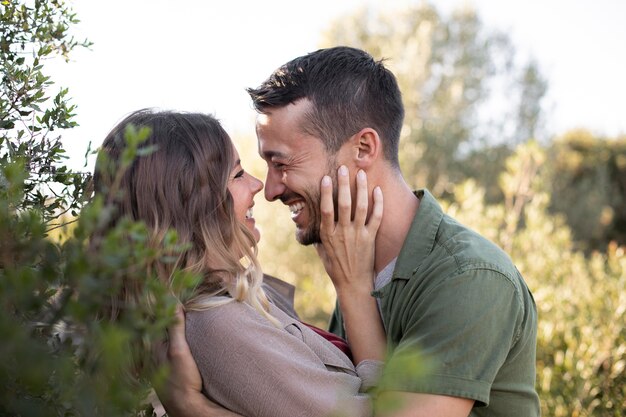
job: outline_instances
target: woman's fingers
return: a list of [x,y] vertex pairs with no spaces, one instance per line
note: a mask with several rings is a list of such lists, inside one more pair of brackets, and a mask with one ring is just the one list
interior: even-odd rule
[[375,234],[377,231],[381,223],[383,214],[383,194],[381,188],[377,186],[373,192],[373,208],[367,226],[368,232]]
[[323,176],[321,183],[321,196],[320,207],[321,215],[320,232],[323,237],[331,236],[335,227],[335,221],[333,197],[332,181],[329,176]]
[[321,216],[320,235],[322,243],[316,247],[318,254],[324,263],[325,268],[332,280],[337,291],[350,290],[367,286],[368,291],[373,283],[374,271],[373,265],[375,239],[382,217],[382,193],[379,187],[375,189],[370,197],[366,173],[361,169],[356,174],[354,193],[350,183],[350,177],[347,167],[342,166],[338,169],[337,176],[336,201],[333,196],[335,192],[330,176],[325,176],[321,183],[321,197],[320,206]]
[[[364,170],[358,170],[356,177],[356,194],[354,214],[354,220],[352,220],[352,202],[348,168],[342,165],[338,170],[337,181],[338,181],[337,204],[336,209],[333,199],[333,188],[330,176],[324,176],[321,183],[321,200],[320,204],[321,216],[321,222],[320,229],[323,236],[330,236],[334,233],[336,224],[346,227],[352,225],[365,225],[368,231],[375,233],[380,225],[383,211],[383,196],[379,186],[373,190],[373,207],[368,220],[369,205],[367,176]],[[334,212],[338,213],[337,218]]]
[[185,318],[183,308],[179,303],[176,307],[174,322],[167,328],[163,340],[153,345],[153,354],[157,365],[160,366],[164,365],[171,361],[172,358],[178,356],[182,352],[189,349],[185,337]]
[[365,171],[359,170],[356,176],[356,195],[355,206],[354,221],[356,225],[365,225],[366,220],[368,212],[368,194],[367,177]]
[[351,223],[352,211],[352,203],[349,179],[349,175],[348,168],[343,165],[339,167],[338,174],[338,223],[343,226],[347,226]]
[[185,316],[183,308],[181,304],[178,304],[176,308],[175,315],[176,318],[174,323],[168,328],[169,348],[168,355],[170,358],[184,352],[190,351],[185,336]]

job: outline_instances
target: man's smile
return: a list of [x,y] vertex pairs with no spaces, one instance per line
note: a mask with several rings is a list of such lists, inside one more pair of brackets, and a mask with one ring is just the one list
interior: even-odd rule
[[288,205],[292,215],[292,219],[298,216],[299,213],[304,209],[305,205],[306,204],[302,201],[298,201]]

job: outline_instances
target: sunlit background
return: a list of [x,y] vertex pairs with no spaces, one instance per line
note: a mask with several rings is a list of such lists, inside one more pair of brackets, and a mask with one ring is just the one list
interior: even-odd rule
[[[357,0],[301,2],[272,0],[258,1],[219,1],[111,0],[107,1],[75,1],[73,7],[81,21],[76,30],[77,37],[90,39],[94,44],[91,51],[78,51],[72,55],[70,63],[54,62],[51,74],[58,84],[69,88],[77,108],[77,120],[80,126],[67,133],[65,141],[76,163],[81,164],[88,140],[97,146],[111,127],[130,111],[145,107],[158,107],[214,113],[231,133],[253,134],[253,113],[245,88],[257,85],[277,67],[292,58],[317,49],[331,22],[367,6],[374,10],[392,11],[418,5],[420,1],[394,0],[382,2]],[[432,3],[444,16],[463,8],[475,8],[486,30],[499,30],[509,34],[519,58],[534,57],[548,82],[548,90],[542,104],[549,115],[546,125],[547,134],[557,134],[578,126],[611,136],[626,132],[626,114],[623,103],[626,92],[626,2],[619,0],[519,0],[440,0]],[[390,56],[383,50],[380,58]]]
[[[76,38],[87,38],[93,42],[91,50],[75,50],[68,64],[59,59],[48,63],[55,84],[70,88],[79,126],[62,134],[73,167],[82,168],[88,142],[96,149],[110,128],[129,112],[146,107],[211,112],[219,118],[239,146],[245,167],[263,177],[263,166],[255,155],[254,112],[244,88],[256,86],[282,63],[320,47],[346,43],[366,48],[377,58],[388,58],[388,64],[399,76],[409,116],[403,132],[405,139],[417,130],[417,123],[474,116],[455,131],[432,131],[434,143],[426,151],[405,145],[401,159],[412,187],[429,186],[439,197],[451,192],[455,182],[446,164],[435,170],[446,152],[466,152],[483,143],[494,146],[504,143],[512,147],[532,136],[544,143],[580,127],[599,137],[616,137],[626,132],[626,114],[623,103],[626,92],[626,24],[626,2],[615,0],[542,1],[446,0],[431,2],[400,0],[382,2],[357,0],[301,2],[271,0],[215,2],[184,0],[175,2],[139,0],[129,1],[114,0],[105,2],[74,2],[74,9],[81,22],[75,29]],[[482,70],[488,73],[490,65],[499,66],[500,76],[484,76],[487,84],[479,89],[484,99],[452,106],[452,95],[414,97],[414,86],[419,84],[420,73],[433,68],[415,66],[417,44],[431,42],[425,38],[412,45],[400,35],[406,15],[421,8],[435,11],[443,22],[453,21],[453,15],[471,15],[475,10],[479,42],[504,36],[507,42],[485,55]],[[267,237],[277,228],[294,230],[286,210],[257,202],[257,218]],[[536,77],[527,83],[529,112],[537,112],[536,120],[517,121],[525,68],[530,64]],[[470,90],[463,78],[473,71],[471,63],[459,76],[460,86],[442,86],[452,94]],[[288,277],[293,273],[288,266],[266,262],[266,270]],[[463,135],[462,129],[470,129],[460,145],[441,145],[442,137]],[[373,35],[381,27],[380,15],[394,22],[386,28],[393,36]],[[497,178],[498,164],[483,167],[481,176]],[[261,255],[269,251],[276,242],[262,240]],[[449,45],[441,54],[452,55],[462,53]],[[411,102],[430,100],[417,110],[411,108]],[[449,75],[457,62],[440,73]],[[366,41],[359,43],[357,34],[362,34]],[[495,151],[492,160],[503,157]],[[463,170],[462,176],[474,176]],[[86,169],[92,168],[93,156]],[[296,246],[293,251],[307,251]]]

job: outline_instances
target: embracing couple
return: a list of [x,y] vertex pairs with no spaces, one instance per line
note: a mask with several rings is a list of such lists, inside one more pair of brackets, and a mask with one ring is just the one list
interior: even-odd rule
[[[157,241],[170,228],[190,247],[172,263],[157,263],[154,270],[168,283],[174,266],[200,274],[204,278],[189,298],[182,301],[179,324],[170,329],[168,355],[172,370],[165,392],[159,394],[170,417],[207,416],[373,416],[371,388],[376,386],[386,358],[418,351],[432,363],[432,372],[422,378],[386,375],[393,382],[387,391],[375,390],[377,396],[397,400],[402,405],[384,416],[539,416],[539,400],[534,388],[537,312],[531,293],[509,257],[495,245],[446,215],[428,190],[412,190],[401,175],[398,157],[399,139],[405,113],[395,75],[365,52],[348,46],[320,50],[295,59],[280,67],[258,88],[248,90],[258,114],[256,125],[259,153],[268,166],[264,197],[289,206],[300,244],[315,246],[337,292],[337,305],[328,332],[301,322],[292,307],[293,293],[287,284],[263,274],[256,257],[256,244],[260,238],[252,213],[254,197],[264,185],[245,171],[230,138],[214,118],[203,114],[143,110],[130,115],[109,134],[100,150],[116,161],[124,150],[123,132],[128,124],[151,127],[152,134],[145,144],[158,146],[155,152],[135,160],[121,182],[126,194],[119,200],[117,219],[128,217],[146,222]],[[95,176],[96,192],[106,192],[116,176],[103,171]],[[129,284],[122,297],[140,297],[140,290]]]

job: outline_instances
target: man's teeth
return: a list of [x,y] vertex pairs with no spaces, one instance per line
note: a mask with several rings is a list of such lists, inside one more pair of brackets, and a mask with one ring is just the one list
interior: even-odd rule
[[252,207],[248,209],[246,213],[246,219],[250,219],[253,218],[253,209]]
[[290,210],[292,214],[296,214],[305,207],[303,202],[298,202],[290,205],[289,206],[289,210]]

